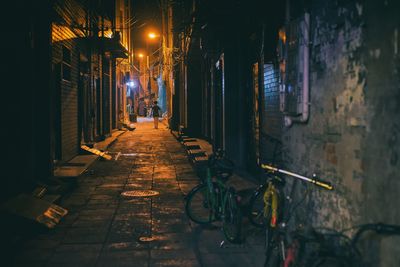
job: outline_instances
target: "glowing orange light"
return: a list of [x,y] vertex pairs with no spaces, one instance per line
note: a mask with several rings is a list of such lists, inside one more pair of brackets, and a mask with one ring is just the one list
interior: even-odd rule
[[143,58],[145,56],[141,53],[139,53],[138,56],[139,58]]
[[155,33],[151,32],[148,34],[148,37],[151,39],[155,39],[157,36]]
[[279,37],[283,42],[284,44],[286,41],[286,33],[284,28],[281,28],[279,31]]

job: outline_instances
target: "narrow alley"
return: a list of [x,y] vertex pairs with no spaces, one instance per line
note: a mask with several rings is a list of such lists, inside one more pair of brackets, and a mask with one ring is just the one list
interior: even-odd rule
[[[246,243],[237,245],[229,244],[219,247],[224,238],[219,228],[205,228],[189,222],[184,212],[184,197],[191,188],[199,183],[199,179],[189,161],[182,146],[161,122],[159,129],[154,129],[151,121],[145,121],[137,124],[135,131],[126,131],[108,149],[108,154],[113,155],[113,160],[98,160],[82,175],[78,179],[76,188],[59,204],[68,209],[68,214],[55,229],[43,232],[25,241],[14,256],[13,266],[129,266],[261,266],[263,258],[263,241],[256,237],[257,232],[250,233]],[[124,196],[124,193],[135,190],[139,193],[159,193],[150,197],[136,197]]]
[[24,266],[114,266],[289,267],[400,267],[400,0],[19,0],[2,2],[2,22],[3,26],[1,87],[3,92],[2,117],[0,220],[0,265],[5,267]]

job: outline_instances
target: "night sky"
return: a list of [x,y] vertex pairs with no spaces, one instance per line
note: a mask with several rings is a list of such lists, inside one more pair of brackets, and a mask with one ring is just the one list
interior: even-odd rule
[[147,32],[151,30],[160,33],[161,29],[161,15],[159,5],[159,0],[132,0],[133,8],[133,12],[134,16],[137,21],[134,25],[134,47],[140,49],[145,49],[146,47],[145,37]]

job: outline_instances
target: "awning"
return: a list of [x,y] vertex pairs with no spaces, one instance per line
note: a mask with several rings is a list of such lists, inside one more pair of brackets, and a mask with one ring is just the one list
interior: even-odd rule
[[95,47],[104,51],[105,52],[110,52],[114,58],[128,58],[128,54],[129,54],[126,48],[121,44],[117,38],[99,37],[82,37],[81,40],[92,47]]
[[110,53],[116,58],[128,58],[128,56],[129,52],[125,48],[116,38],[112,38],[100,37],[101,40],[102,38],[103,45],[103,49],[108,52],[112,52]]

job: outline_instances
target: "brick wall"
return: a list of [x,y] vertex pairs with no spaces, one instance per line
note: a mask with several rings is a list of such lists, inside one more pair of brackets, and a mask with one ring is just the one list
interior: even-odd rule
[[282,130],[282,120],[283,116],[280,110],[279,87],[279,73],[275,65],[271,63],[269,64],[264,64],[264,86],[261,92],[263,94],[262,98],[261,112],[262,120],[260,141],[261,145],[260,151],[261,161],[264,162],[269,162],[273,160],[277,160],[277,152],[274,156],[274,149],[280,149],[280,146],[276,147],[276,142],[272,141],[270,137],[280,139]]

